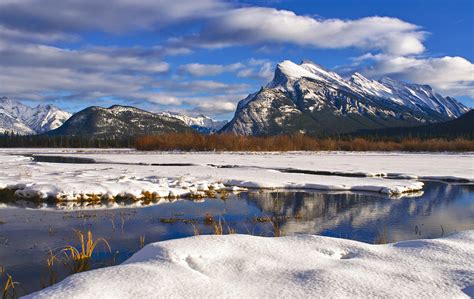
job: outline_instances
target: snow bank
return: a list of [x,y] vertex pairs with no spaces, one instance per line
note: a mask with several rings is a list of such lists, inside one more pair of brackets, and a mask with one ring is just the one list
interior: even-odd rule
[[385,297],[463,298],[474,295],[474,231],[467,231],[443,239],[406,241],[385,245],[372,245],[349,240],[309,235],[275,238],[267,238],[243,235],[209,236],[199,236],[149,244],[121,265],[73,275],[58,284],[28,296],[30,298],[174,298],[230,297],[234,298],[297,297],[352,298]]
[[449,178],[456,178],[468,180],[474,183],[474,153],[470,152],[464,153],[417,153],[395,152],[190,152],[142,152],[130,149],[0,149],[0,154],[16,154],[20,153],[33,154],[46,153],[44,154],[92,158],[99,161],[110,162],[129,162],[149,164],[154,163],[189,163],[201,165],[213,164],[217,166],[228,165],[267,168],[290,168],[302,170],[335,172],[350,174],[362,174],[370,177],[377,176],[386,176],[417,179],[422,178],[438,179]]
[[[255,153],[180,153],[158,152],[144,153],[131,150],[69,149],[0,149],[0,188],[20,189],[16,195],[23,198],[40,197],[53,197],[68,200],[89,195],[111,197],[119,196],[132,197],[139,197],[147,191],[157,197],[174,197],[194,195],[203,195],[207,186],[212,186],[216,189],[222,189],[224,184],[229,188],[310,189],[342,191],[367,191],[395,195],[422,190],[423,184],[414,180],[421,178],[474,181],[474,160],[472,154],[353,153],[329,152]],[[65,164],[34,162],[30,158],[22,157],[17,153],[70,156],[95,159],[100,164]],[[186,166],[163,166],[163,164],[186,164]],[[323,175],[326,172],[334,175]]]

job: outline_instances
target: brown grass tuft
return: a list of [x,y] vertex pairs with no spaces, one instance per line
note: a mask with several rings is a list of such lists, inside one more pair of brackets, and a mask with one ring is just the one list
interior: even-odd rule
[[0,280],[2,288],[2,299],[13,298],[19,298],[16,288],[17,282],[14,282],[14,281],[11,275],[7,274],[5,269],[4,267],[0,267]]
[[67,246],[62,250],[65,256],[65,262],[69,267],[72,273],[77,273],[89,270],[90,268],[90,260],[96,248],[99,243],[103,243],[110,253],[111,249],[107,241],[103,238],[99,238],[94,241],[92,233],[90,230],[87,233],[87,240],[84,233],[78,230],[74,230],[79,241],[79,249],[71,245]]

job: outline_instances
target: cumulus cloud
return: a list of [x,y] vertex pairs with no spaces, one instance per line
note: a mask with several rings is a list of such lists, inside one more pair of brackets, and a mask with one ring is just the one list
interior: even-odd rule
[[98,30],[115,33],[125,32],[142,29],[155,29],[162,26],[204,17],[210,17],[216,12],[229,6],[218,0],[200,0],[198,6],[194,0],[182,0],[178,1],[168,0],[121,0],[112,2],[91,0],[46,0],[42,1],[30,0],[19,0],[15,1],[0,1],[0,25],[6,28],[12,28],[23,32],[46,33],[82,32],[90,30]]
[[179,72],[190,75],[195,76],[213,76],[224,73],[229,72],[233,72],[240,69],[245,66],[241,63],[237,63],[225,65],[213,64],[190,63],[190,64],[183,65],[178,68]]
[[62,97],[86,100],[96,97],[115,96],[125,96],[131,93],[139,91],[155,82],[153,76],[168,72],[170,65],[154,55],[137,55],[137,49],[127,50],[93,48],[78,50],[71,50],[37,44],[24,44],[20,46],[13,44],[0,44],[0,66],[2,70],[0,74],[0,94],[16,98],[39,99],[41,95],[50,94],[58,94]]
[[65,38],[85,32],[97,30],[105,32],[120,33],[141,30],[150,30],[155,31],[160,28],[180,23],[199,20],[205,23],[204,28],[192,37],[181,39],[174,37],[174,41],[182,44],[206,47],[221,47],[250,44],[285,43],[331,49],[353,47],[365,49],[378,49],[387,53],[401,55],[420,53],[424,50],[423,41],[425,34],[418,26],[396,18],[382,17],[370,17],[353,20],[331,19],[320,20],[309,16],[298,15],[291,11],[260,7],[248,7],[238,8],[219,0],[201,0],[197,6],[194,0],[173,1],[169,0],[122,0],[111,3],[105,1],[85,0],[48,0],[39,2],[35,0],[20,0],[16,1],[1,1],[0,6],[0,36],[15,38],[40,40]]
[[436,90],[446,95],[455,96],[466,96],[474,98],[474,64],[462,57],[454,57],[448,56],[436,58],[402,57],[400,56],[376,55],[369,54],[359,58],[358,61],[369,60],[375,62],[360,70],[364,74],[371,77],[376,77],[387,76],[398,79],[405,80],[420,84],[429,84]]
[[172,93],[176,95],[186,95],[188,96],[193,95],[216,94],[231,94],[245,92],[249,91],[250,87],[248,84],[230,84],[217,81],[209,80],[194,80],[190,81],[172,80],[162,80],[156,83],[156,87],[168,93]]
[[49,68],[72,69],[79,71],[86,72],[104,71],[111,72],[130,72],[134,71],[139,72],[162,73],[168,71],[169,67],[168,63],[161,61],[160,57],[138,55],[124,51],[118,51],[111,49],[98,49],[70,50],[50,46],[34,44],[27,44],[20,47],[16,45],[0,45],[0,65],[4,67],[27,67],[31,69],[36,68]]
[[222,95],[200,96],[184,95],[186,96],[177,96],[165,93],[154,93],[138,93],[134,95],[134,98],[138,100],[145,101],[153,105],[159,105],[151,108],[152,111],[172,111],[179,112],[191,115],[202,114],[217,117],[234,112],[236,108],[238,100],[244,98],[247,94],[232,94]]
[[364,49],[377,49],[390,54],[403,55],[420,53],[424,51],[423,40],[426,34],[417,26],[396,18],[384,17],[368,17],[355,20],[328,19],[320,20],[307,16],[298,15],[290,11],[259,7],[248,7],[236,9],[230,9],[210,19],[208,24],[199,34],[176,42],[186,44],[205,47],[225,47],[245,44],[278,43],[289,43],[304,46],[332,49],[352,47]]
[[274,63],[268,60],[262,59],[253,59],[253,58],[249,60],[247,67],[240,70],[237,74],[238,77],[251,78],[258,79],[266,82],[267,81],[271,80],[274,74]]
[[77,36],[70,34],[66,34],[59,32],[53,33],[49,32],[43,33],[45,32],[35,32],[19,30],[15,28],[8,28],[4,26],[0,25],[0,43],[3,41],[8,41],[17,43],[28,42],[42,42],[40,43],[52,42],[62,40],[76,40]]
[[185,112],[193,114],[200,113],[211,115],[215,115],[224,114],[235,112],[237,104],[237,100],[242,98],[246,95],[242,94],[238,95],[226,95],[214,97],[200,97],[192,98],[185,100],[186,104],[192,107]]
[[[448,94],[474,96],[472,63],[462,57],[422,58],[425,49],[423,43],[426,33],[416,25],[394,18],[376,16],[351,20],[323,19],[295,14],[294,12],[254,6],[240,7],[236,3],[219,0],[179,0],[118,0],[113,2],[90,0],[2,0],[0,6],[0,95],[30,99],[50,99],[49,95],[62,98],[90,101],[99,98],[120,98],[133,103],[147,102],[158,105],[181,106],[196,112],[227,113],[235,109],[235,103],[256,88],[245,84],[232,84],[211,80],[202,80],[181,76],[174,81],[162,77],[175,71],[164,59],[168,55],[190,54],[197,48],[217,48],[246,45],[269,47],[292,45],[303,47],[331,49],[354,48],[373,53],[360,58],[356,63],[371,63],[362,72],[373,77],[386,75],[419,83],[427,83]],[[274,61],[251,59],[229,64],[203,64],[198,62],[182,65],[177,69],[178,74],[194,77],[216,76],[226,73],[237,77],[256,80],[260,83],[272,79]],[[84,33],[103,32],[115,38],[125,33],[130,34],[145,30],[151,36],[156,35],[157,40],[166,40],[165,44],[146,47],[121,47],[87,45],[88,40],[83,40]],[[61,41],[74,41],[75,49],[60,48]],[[176,25],[181,29],[176,31],[169,29]]]
[[253,58],[247,61],[230,64],[210,64],[192,63],[183,65],[178,68],[179,73],[198,77],[207,76],[213,76],[225,73],[234,73],[237,77],[254,79],[266,81],[272,79],[274,65],[271,61],[264,59],[253,59]]

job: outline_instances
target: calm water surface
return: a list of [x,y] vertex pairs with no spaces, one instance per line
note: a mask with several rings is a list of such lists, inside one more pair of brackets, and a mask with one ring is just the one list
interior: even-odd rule
[[[140,249],[140,237],[144,237],[146,243],[191,236],[198,230],[202,235],[212,233],[212,227],[204,220],[207,214],[222,222],[225,229],[230,228],[242,233],[269,236],[274,235],[274,224],[264,221],[266,216],[273,218],[285,235],[304,233],[346,238],[372,243],[385,232],[387,241],[392,242],[409,239],[438,237],[458,231],[474,229],[474,186],[450,184],[437,182],[426,182],[422,196],[407,197],[396,199],[381,195],[347,192],[339,193],[307,191],[247,192],[230,196],[226,199],[206,199],[199,202],[182,200],[143,207],[128,207],[94,210],[79,208],[67,211],[53,206],[35,205],[18,202],[13,205],[0,204],[0,262],[20,285],[20,293],[25,294],[39,289],[47,283],[48,275],[46,260],[49,249],[58,251],[67,244],[76,244],[74,229],[93,232],[95,237],[104,237],[109,242],[112,252],[107,251],[101,246],[94,256],[93,267],[97,268],[122,262]],[[64,266],[58,265],[60,280],[69,272]]]

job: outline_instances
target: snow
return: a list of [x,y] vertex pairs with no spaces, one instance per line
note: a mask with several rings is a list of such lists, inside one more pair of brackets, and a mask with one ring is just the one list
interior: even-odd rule
[[191,127],[194,127],[206,129],[210,132],[215,132],[221,129],[228,121],[220,121],[216,120],[204,115],[193,116],[189,116],[184,114],[173,112],[159,112],[158,115],[167,117],[176,118],[182,121],[187,125]]
[[316,74],[307,69],[288,60],[286,60],[280,63],[279,63],[277,67],[281,70],[281,72],[289,78],[296,80],[300,79],[301,78],[310,78],[323,81],[327,80],[323,77],[319,76]]
[[21,134],[33,134],[42,133],[56,128],[62,125],[71,115],[70,113],[62,110],[52,105],[37,105],[36,107],[32,107],[25,105],[18,101],[10,99],[6,97],[0,97],[0,133],[13,131],[13,132]]
[[99,269],[74,275],[53,286],[30,295],[25,298],[201,298],[205,297],[246,298],[288,297],[295,298],[321,297],[326,298],[365,298],[370,297],[405,298],[466,298],[474,295],[474,231],[466,231],[442,239],[406,241],[385,245],[373,245],[349,240],[309,235],[298,235],[289,237],[269,238],[243,235],[203,236],[153,243],[146,246],[121,265]]
[[270,88],[278,87],[285,88],[291,91],[293,90],[292,84],[296,81],[302,78],[307,78],[317,80],[329,84],[336,90],[341,88],[344,90],[348,89],[362,95],[371,95],[379,97],[379,101],[390,101],[397,105],[406,106],[415,111],[426,113],[430,110],[436,111],[447,117],[458,117],[469,110],[469,109],[460,103],[455,102],[448,98],[444,98],[435,92],[427,85],[421,85],[402,82],[385,77],[378,81],[368,79],[359,73],[354,73],[349,80],[345,80],[336,73],[328,71],[316,64],[311,62],[304,62],[299,65],[287,60],[278,64],[277,68],[285,78],[275,76],[274,80],[266,86]]
[[[153,193],[158,197],[168,197],[198,195],[209,186],[218,189],[238,187],[246,188],[291,189],[311,189],[341,191],[364,191],[384,193],[397,197],[406,192],[422,190],[423,183],[415,180],[420,178],[439,179],[452,179],[474,182],[474,161],[472,153],[460,154],[358,153],[328,152],[258,153],[212,153],[139,152],[134,150],[68,149],[0,149],[0,188],[18,189],[15,194],[20,197],[29,198],[33,196],[44,198],[51,197],[66,200],[72,200],[96,195],[108,198],[118,196],[141,198],[144,191]],[[37,162],[20,154],[35,154],[69,156],[91,158],[100,163],[94,164],[64,164]],[[160,166],[160,164],[181,164],[192,165],[176,166]],[[334,175],[323,175],[317,171],[333,172]],[[309,171],[317,172],[312,174],[304,173]],[[356,175],[364,177],[352,177]]]
[[[336,73],[328,71],[316,64],[308,61],[304,62],[300,65],[296,64],[289,60],[285,60],[277,65],[277,69],[287,78],[294,81],[298,80],[302,78],[307,78],[329,83],[335,84],[339,86],[350,87],[345,80]],[[275,87],[280,86],[283,82],[279,82],[275,79],[266,86],[268,87]],[[287,84],[286,88],[292,88]]]

